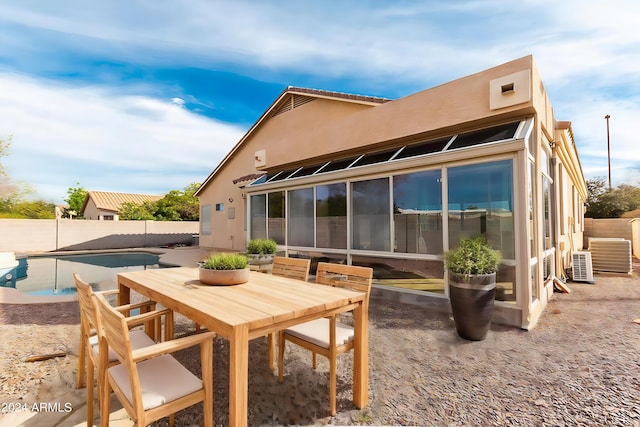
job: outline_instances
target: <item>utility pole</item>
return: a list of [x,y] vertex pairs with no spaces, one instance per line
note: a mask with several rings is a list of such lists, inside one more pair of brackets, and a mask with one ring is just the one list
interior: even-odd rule
[[608,164],[608,182],[609,190],[613,189],[612,188],[611,177],[611,170],[610,149],[610,137],[609,122],[610,116],[608,113],[605,117],[606,121],[607,131],[607,142]]

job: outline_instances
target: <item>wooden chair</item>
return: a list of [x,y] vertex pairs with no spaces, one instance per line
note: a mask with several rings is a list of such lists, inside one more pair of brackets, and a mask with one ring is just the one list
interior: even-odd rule
[[310,259],[296,258],[292,258],[275,256],[273,260],[272,274],[277,276],[286,277],[297,279],[304,281],[308,281],[310,263]]
[[[101,385],[101,427],[109,426],[109,407],[112,390],[136,425],[144,426],[169,415],[169,425],[173,427],[175,423],[174,414],[178,411],[203,401],[204,426],[209,427],[213,426],[213,344],[214,332],[208,332],[167,341],[139,349],[132,349],[129,327],[133,324],[139,324],[148,320],[149,313],[127,318],[108,304],[103,295],[94,295],[99,309],[100,329],[100,370],[107,365],[107,347],[115,353],[120,364],[109,367],[105,371],[105,380]],[[200,348],[201,369],[202,377],[198,378],[174,358],[170,353],[198,345]]]
[[[275,256],[273,260],[272,275],[297,279],[307,282],[308,280],[310,264],[310,259],[296,258],[292,258]],[[271,370],[275,370],[275,333],[270,333],[268,336],[269,354],[269,365]]]
[[[82,388],[87,384],[87,426],[93,426],[94,392],[94,372],[98,364],[98,355],[99,351],[97,331],[99,327],[97,307],[93,298],[94,293],[90,285],[79,277],[78,273],[73,274],[80,306],[81,333],[78,364],[77,381],[76,388]],[[138,310],[142,313],[153,312],[158,314],[149,322],[153,324],[152,337],[148,336],[143,330],[136,330],[131,332],[131,343],[134,348],[140,348],[154,344],[160,335],[161,321],[160,315],[165,317],[165,340],[173,337],[173,313],[169,310],[155,312],[156,306],[155,301],[147,301],[135,304],[130,304],[116,307],[117,310],[129,316],[133,310]],[[110,365],[118,363],[116,356],[113,352],[108,352],[108,361]],[[105,296],[117,294],[118,290],[97,292]],[[98,384],[100,384],[101,371],[98,375]],[[85,366],[86,368],[86,383],[85,380]]]
[[[319,354],[329,359],[330,374],[330,412],[332,416],[336,414],[336,383],[337,355],[351,351],[354,344],[354,330],[352,326],[346,325],[337,321],[335,316],[318,319],[296,325],[279,332],[279,351],[278,378],[281,383],[283,379],[284,345],[286,340],[313,351],[313,368],[316,369],[317,365],[316,355]],[[365,305],[367,308],[373,273],[372,268],[328,263],[319,263],[316,278],[316,283],[325,285],[342,287],[364,292],[367,294]]]

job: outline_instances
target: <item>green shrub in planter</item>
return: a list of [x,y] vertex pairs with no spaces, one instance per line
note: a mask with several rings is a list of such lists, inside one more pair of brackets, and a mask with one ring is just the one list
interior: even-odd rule
[[257,239],[253,239],[248,242],[247,249],[248,254],[258,254],[262,255],[269,254],[275,254],[277,250],[277,243],[271,239],[266,239],[261,238]]
[[237,270],[246,268],[248,264],[248,260],[245,255],[237,253],[222,253],[220,254],[212,255],[201,264],[201,268],[216,270]]
[[457,332],[463,338],[471,340],[483,340],[488,333],[493,313],[496,283],[496,273],[502,258],[501,253],[491,248],[484,237],[479,237],[461,239],[458,248],[448,251],[445,255],[445,266],[449,273],[449,294],[452,312]]
[[478,236],[473,238],[464,238],[460,240],[458,248],[448,251],[445,255],[445,267],[452,273],[462,275],[468,278],[472,275],[477,275],[490,274],[496,272],[501,262],[502,258],[500,251],[491,248],[483,236]]

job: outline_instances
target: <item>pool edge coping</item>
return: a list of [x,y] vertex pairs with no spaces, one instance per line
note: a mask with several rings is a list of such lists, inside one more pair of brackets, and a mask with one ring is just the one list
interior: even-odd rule
[[[197,266],[197,261],[201,260],[205,254],[219,250],[197,246],[180,246],[172,248],[155,247],[133,248],[101,249],[91,250],[67,251],[31,252],[19,254],[29,257],[42,257],[60,255],[78,255],[95,253],[140,252],[145,252],[157,255],[159,256],[159,260],[162,264],[174,266],[178,267],[183,266]],[[51,303],[57,303],[77,301],[77,295],[51,296],[44,296],[24,294],[16,289],[0,287],[0,305],[5,304],[28,304]],[[172,259],[164,260],[165,256]]]

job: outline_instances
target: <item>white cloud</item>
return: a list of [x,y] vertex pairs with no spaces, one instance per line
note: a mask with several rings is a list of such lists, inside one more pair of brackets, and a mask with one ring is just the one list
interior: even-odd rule
[[5,19],[32,28],[83,36],[73,42],[74,49],[103,49],[96,41],[109,42],[114,47],[113,54],[146,62],[175,62],[177,58],[205,66],[217,65],[226,61],[275,69],[289,67],[313,74],[353,76],[381,79],[393,75],[421,82],[435,78],[448,80],[493,65],[531,53],[535,53],[548,78],[568,78],[593,71],[632,75],[640,66],[634,54],[640,41],[640,32],[636,31],[635,17],[640,16],[640,2],[615,0],[606,5],[573,0],[558,2],[547,0],[528,0],[510,8],[498,0],[448,2],[385,3],[371,2],[355,5],[343,2],[303,3],[294,1],[272,2],[222,1],[157,2],[137,3],[114,1],[93,4],[91,8],[82,7],[83,2],[69,0],[62,2],[36,2],[33,7],[0,5],[0,13]]
[[9,155],[4,161],[14,179],[32,183],[42,197],[58,201],[66,196],[66,190],[78,181],[87,189],[107,189],[111,191],[147,192],[145,188],[163,192],[184,187],[194,181],[202,181],[239,139],[244,131],[236,127],[196,115],[172,103],[139,96],[116,96],[103,89],[65,87],[53,81],[37,80],[15,75],[0,74],[0,129],[14,136]]
[[171,99],[172,103],[180,107],[184,107],[185,106],[185,102],[182,98],[176,97],[175,97]]
[[[384,92],[408,93],[436,85],[529,54],[533,54],[559,120],[571,120],[586,175],[599,174],[606,162],[604,114],[612,114],[612,165],[627,174],[634,163],[640,162],[634,148],[635,123],[640,115],[640,33],[637,29],[640,3],[635,0],[612,0],[605,4],[578,0],[527,0],[511,5],[501,0],[473,0],[450,2],[285,2],[216,1],[98,2],[88,8],[77,0],[44,2],[30,1],[0,3],[0,22],[12,22],[18,30],[0,35],[0,43],[14,47],[12,55],[19,59],[22,51],[37,49],[38,43],[31,43],[32,31],[42,29],[58,36],[55,42],[75,52],[98,54],[124,62],[131,61],[149,66],[160,65],[239,69],[258,78],[267,70],[293,75],[310,75],[317,81],[359,79],[368,87],[382,87]],[[55,99],[46,103],[85,112],[73,120],[47,123],[47,133],[92,126],[91,130],[102,129],[101,117],[114,122],[108,138],[124,139],[136,137],[140,145],[128,158],[115,160],[129,165],[148,151],[143,138],[156,126],[154,120],[175,124],[193,115],[176,107],[180,102],[167,105],[145,98],[110,98],[109,93],[101,93],[98,105],[84,109],[72,101],[70,107]],[[95,145],[110,145],[100,132],[90,134]],[[47,111],[28,110],[42,118]],[[153,142],[165,144],[162,133]],[[107,147],[99,150],[115,157]],[[116,113],[115,101],[124,109]],[[340,87],[320,87],[337,91]],[[143,117],[139,123],[131,117]],[[71,149],[73,155],[84,156]]]

